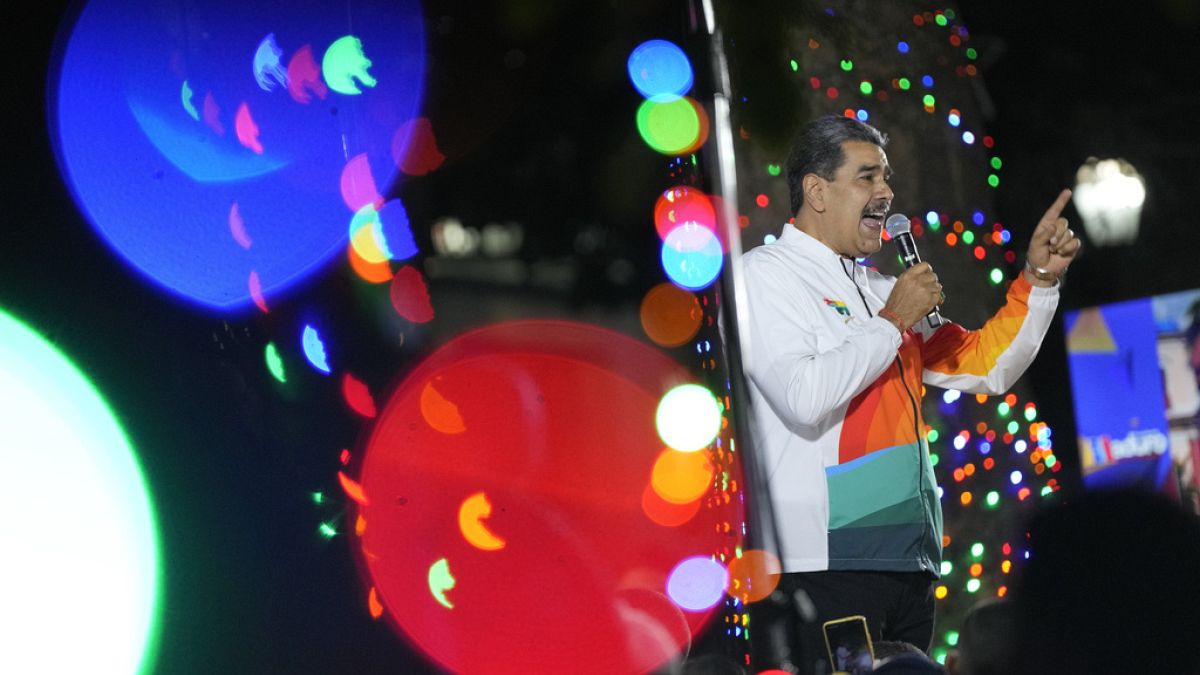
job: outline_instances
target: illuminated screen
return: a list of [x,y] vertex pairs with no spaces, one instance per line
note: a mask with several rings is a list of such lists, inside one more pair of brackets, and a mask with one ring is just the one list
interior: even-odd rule
[[135,454],[108,405],[86,377],[43,337],[0,310],[0,472],[7,478],[0,494],[0,507],[6,515],[0,530],[5,552],[0,557],[0,624],[3,628],[0,672],[123,673],[151,670],[158,619],[156,610],[159,579],[157,538],[150,500]]
[[1200,402],[1200,289],[1083,309],[1066,313],[1065,326],[1080,453],[1085,482],[1089,487],[1138,485],[1194,499],[1200,483],[1195,472],[1200,465],[1200,432],[1197,425]]
[[[384,208],[384,192],[404,162],[424,81],[424,24],[416,1],[278,4],[269,9],[241,2],[167,3],[132,0],[94,0],[85,4],[63,46],[49,110],[60,167],[80,208],[100,236],[130,266],[158,286],[200,305],[225,310],[247,306],[256,292],[268,297],[307,277],[345,249],[356,213],[369,203],[393,215],[403,215],[403,208]],[[405,231],[394,236],[394,247],[412,256],[407,219],[394,218]]]

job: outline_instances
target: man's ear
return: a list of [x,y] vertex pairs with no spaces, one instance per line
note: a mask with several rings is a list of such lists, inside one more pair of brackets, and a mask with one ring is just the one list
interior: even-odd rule
[[811,173],[805,175],[802,180],[802,186],[805,200],[804,203],[812,207],[817,213],[822,213],[826,210],[825,199],[825,193],[826,181],[816,174]]

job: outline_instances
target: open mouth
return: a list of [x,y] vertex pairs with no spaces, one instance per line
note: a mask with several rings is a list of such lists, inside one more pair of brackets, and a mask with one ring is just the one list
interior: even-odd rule
[[862,225],[874,230],[882,230],[887,212],[886,208],[871,208],[864,211],[861,220]]

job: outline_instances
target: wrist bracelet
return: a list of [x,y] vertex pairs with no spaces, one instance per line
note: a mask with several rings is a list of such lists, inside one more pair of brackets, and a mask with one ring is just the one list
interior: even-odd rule
[[895,325],[900,332],[904,333],[908,328],[902,318],[893,311],[885,307],[877,312],[878,316],[884,318]]
[[1026,264],[1026,269],[1036,278],[1043,281],[1058,281],[1061,276],[1046,269],[1033,266],[1027,259]]

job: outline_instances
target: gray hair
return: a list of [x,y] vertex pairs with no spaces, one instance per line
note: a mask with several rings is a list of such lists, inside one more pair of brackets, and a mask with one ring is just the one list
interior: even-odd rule
[[787,161],[787,179],[790,192],[791,211],[793,215],[799,212],[804,200],[802,178],[810,172],[831,181],[845,160],[842,142],[854,140],[872,143],[882,148],[886,147],[889,137],[872,126],[852,118],[839,115],[827,115],[809,121],[802,129],[793,145]]

